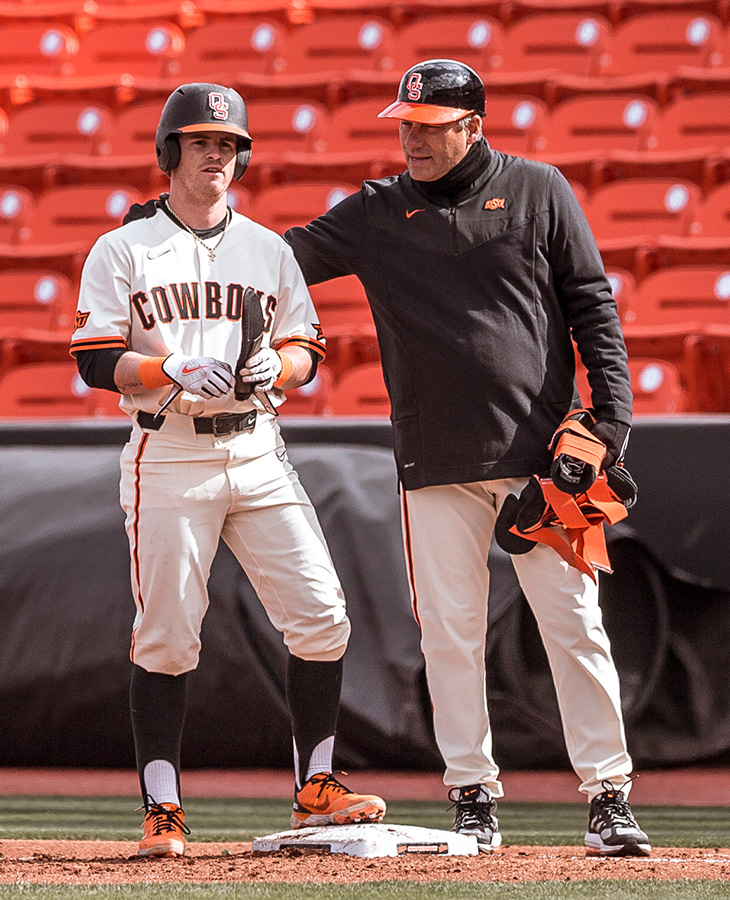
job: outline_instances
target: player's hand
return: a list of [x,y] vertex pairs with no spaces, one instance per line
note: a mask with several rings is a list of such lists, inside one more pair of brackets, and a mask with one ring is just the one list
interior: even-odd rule
[[156,214],[157,210],[161,208],[166,198],[169,197],[169,193],[162,193],[158,198],[154,198],[147,201],[143,204],[136,203],[132,204],[122,220],[122,224],[127,224],[132,221],[144,218],[151,218]]
[[593,435],[603,442],[606,447],[606,453],[601,468],[606,469],[622,461],[628,442],[630,431],[630,426],[621,422],[613,420],[598,420],[590,429]]
[[275,350],[269,347],[263,347],[246,361],[246,366],[240,370],[242,381],[256,385],[256,389],[266,391],[271,389],[282,370],[282,363],[281,358]]
[[206,397],[219,397],[228,393],[233,387],[234,382],[232,370],[229,364],[211,357],[199,357],[193,358],[173,353],[162,363],[162,370],[169,377],[181,388],[196,395]]

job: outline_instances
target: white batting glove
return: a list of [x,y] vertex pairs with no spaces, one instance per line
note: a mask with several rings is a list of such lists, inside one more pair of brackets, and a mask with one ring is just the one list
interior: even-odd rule
[[266,391],[271,389],[282,370],[282,362],[278,353],[270,347],[264,347],[247,360],[245,367],[240,370],[243,382],[255,384],[257,390]]
[[196,395],[206,397],[219,397],[228,393],[233,387],[234,381],[231,368],[229,364],[211,357],[201,357],[191,358],[173,352],[162,364],[162,370],[169,377],[181,388]]

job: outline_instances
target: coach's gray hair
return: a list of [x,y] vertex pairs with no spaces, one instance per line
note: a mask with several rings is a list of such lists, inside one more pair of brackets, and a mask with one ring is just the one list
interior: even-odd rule
[[461,119],[457,120],[457,131],[462,131],[466,129],[469,124],[476,114],[472,113],[465,116]]

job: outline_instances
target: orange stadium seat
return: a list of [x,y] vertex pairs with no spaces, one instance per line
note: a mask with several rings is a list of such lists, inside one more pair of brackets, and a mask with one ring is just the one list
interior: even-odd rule
[[305,225],[314,218],[322,214],[349,194],[353,193],[359,189],[357,185],[338,182],[296,182],[296,183],[276,185],[261,189],[255,196],[252,209],[251,218],[280,234],[295,225]]
[[730,93],[713,92],[705,94],[695,94],[678,98],[661,112],[655,127],[656,139],[656,149],[660,151],[689,149],[702,152],[706,155],[714,154],[722,156],[730,156]]
[[453,12],[440,15],[430,15],[398,29],[393,47],[394,70],[401,73],[419,61],[436,58],[458,59],[484,75],[500,64],[501,59],[499,55],[504,38],[504,28],[500,22],[486,15]]
[[606,61],[604,74],[613,76],[632,75],[644,76],[648,72],[671,72],[681,66],[688,66],[709,68],[719,64],[715,53],[722,31],[722,24],[714,15],[696,10],[663,10],[633,16],[616,26],[606,49]]
[[65,330],[71,333],[76,300],[75,292],[68,277],[59,272],[40,269],[0,270],[0,330],[7,332],[10,328],[17,331],[28,328],[48,331]]
[[390,416],[390,403],[384,381],[380,363],[368,363],[356,366],[342,376],[336,383],[329,397],[326,411],[330,414],[336,416],[378,417]]
[[[629,370],[631,378],[635,415],[663,415],[694,411],[688,408],[688,400],[679,371],[672,363],[662,359],[636,357],[629,359]],[[590,405],[591,396],[585,368],[580,363],[577,368],[576,377],[577,385],[583,404]]]
[[274,99],[272,100],[254,100],[247,104],[250,132],[254,139],[253,164],[258,165],[262,159],[275,158],[284,153],[296,152],[313,153],[321,152],[325,149],[324,138],[328,112],[321,103],[314,101],[305,102],[297,100]]
[[492,148],[510,154],[528,156],[538,154],[545,148],[545,138],[544,133],[547,111],[546,104],[541,100],[527,96],[498,95],[487,100],[484,132]]
[[320,321],[327,339],[333,329],[350,328],[354,329],[364,325],[372,325],[372,317],[369,304],[364,289],[356,276],[350,275],[313,285],[309,289]]
[[181,81],[211,81],[217,83],[230,83],[240,72],[249,75],[272,75],[282,71],[286,66],[287,33],[282,23],[274,19],[257,16],[238,16],[209,21],[186,34],[185,52],[179,59],[179,74]]
[[126,416],[117,407],[119,397],[110,392],[89,388],[82,380],[73,361],[54,362],[15,366],[0,379],[0,418],[54,419]]
[[712,266],[673,266],[650,273],[638,286],[635,300],[625,318],[625,323],[637,326],[681,326],[686,332],[702,333],[708,325],[730,326],[730,267]]
[[707,238],[726,238],[730,241],[730,182],[727,182],[710,190],[697,208],[696,219],[691,228],[692,236]]
[[547,73],[560,73],[585,76],[601,75],[604,54],[611,31],[611,24],[601,16],[578,11],[563,12],[535,13],[508,26],[501,49],[502,63],[495,71],[499,73],[524,73],[538,70]]
[[171,90],[179,81],[179,60],[185,48],[185,35],[178,26],[168,21],[151,22],[129,21],[124,23],[102,24],[84,34],[80,42],[78,53],[75,58],[75,75],[87,77],[91,82],[127,75],[144,78],[165,80]]
[[70,26],[62,24],[56,24],[51,20],[40,20],[22,24],[9,23],[0,27],[0,75],[24,75],[63,76],[72,74],[74,70],[74,61],[79,51],[79,36]]
[[324,413],[334,382],[334,376],[325,364],[319,364],[313,380],[299,388],[286,392],[286,401],[279,409],[280,415],[305,416],[319,416]]
[[621,150],[643,151],[647,148],[654,133],[659,112],[658,105],[648,97],[617,94],[601,94],[594,96],[580,96],[563,100],[549,112],[544,127],[545,153],[572,153],[588,151],[594,154],[604,154],[610,151]]
[[321,19],[295,27],[291,32],[283,75],[318,75],[326,71],[342,72],[349,69],[366,70],[373,72],[390,71],[393,67],[392,54],[393,26],[385,19],[360,13],[350,13]]
[[26,188],[15,185],[0,185],[0,244],[13,244],[17,243],[25,238],[24,230],[27,226],[32,215],[35,203],[33,194]]

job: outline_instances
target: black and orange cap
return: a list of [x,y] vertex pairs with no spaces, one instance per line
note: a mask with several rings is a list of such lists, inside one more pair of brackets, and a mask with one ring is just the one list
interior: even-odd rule
[[426,124],[438,125],[456,121],[471,113],[485,115],[486,100],[483,82],[474,70],[459,61],[447,59],[433,59],[418,63],[406,72],[400,82],[397,100],[380,112],[378,117],[393,118]]

